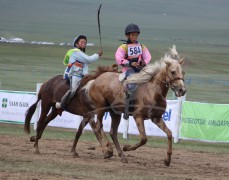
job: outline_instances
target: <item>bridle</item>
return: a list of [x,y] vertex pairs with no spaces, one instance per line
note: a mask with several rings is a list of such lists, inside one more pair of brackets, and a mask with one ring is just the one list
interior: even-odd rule
[[[169,78],[169,81],[164,80],[166,81],[162,81],[162,83],[164,83],[166,87],[169,87],[173,90],[176,88],[170,84],[174,82],[174,81],[181,80],[184,82],[184,78],[179,77],[173,78],[175,79],[171,79],[167,73],[166,76],[167,77]],[[142,71],[143,71],[147,74],[152,75],[143,69]]]
[[169,87],[173,90],[176,88],[170,84],[174,82],[174,81],[181,80],[184,82],[184,78],[178,77],[177,77],[173,79],[170,78],[169,75],[167,75],[165,76],[169,78],[169,81],[164,80],[166,81],[162,81],[162,83],[164,83],[166,87]]

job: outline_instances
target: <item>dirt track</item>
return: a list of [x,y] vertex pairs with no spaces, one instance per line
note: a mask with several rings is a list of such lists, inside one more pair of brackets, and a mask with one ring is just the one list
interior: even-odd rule
[[97,142],[91,143],[79,141],[77,152],[78,152],[80,156],[79,158],[73,158],[70,152],[72,141],[68,140],[51,140],[43,139],[39,142],[41,154],[34,154],[33,143],[29,142],[29,137],[27,136],[18,137],[9,135],[0,135],[0,163],[4,163],[0,167],[5,167],[0,170],[0,179],[229,179],[229,154],[219,154],[200,152],[195,152],[180,150],[173,150],[172,162],[170,167],[164,167],[163,160],[166,153],[166,149],[156,148],[152,148],[145,146],[133,152],[124,152],[129,162],[130,163],[126,164],[121,163],[116,151],[114,156],[110,159],[103,159],[103,155]]

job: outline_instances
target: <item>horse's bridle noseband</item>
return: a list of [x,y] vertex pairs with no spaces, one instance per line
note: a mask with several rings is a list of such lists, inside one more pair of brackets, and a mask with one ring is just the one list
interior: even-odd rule
[[184,79],[180,77],[175,78],[171,80],[171,79],[167,74],[167,76],[169,79],[169,81],[162,81],[165,85],[166,87],[170,87],[171,89],[175,89],[175,87],[170,84],[175,81],[180,80],[184,81]]

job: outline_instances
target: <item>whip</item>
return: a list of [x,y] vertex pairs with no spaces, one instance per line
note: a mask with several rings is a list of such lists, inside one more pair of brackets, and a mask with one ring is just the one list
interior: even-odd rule
[[100,47],[102,51],[101,35],[101,31],[100,24],[100,11],[102,4],[100,4],[97,15],[98,22],[98,26],[100,39]]

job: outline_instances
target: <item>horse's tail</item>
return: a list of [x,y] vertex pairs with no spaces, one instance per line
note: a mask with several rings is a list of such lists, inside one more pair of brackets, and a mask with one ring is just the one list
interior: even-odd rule
[[33,115],[36,109],[37,105],[37,104],[41,99],[41,95],[44,88],[44,86],[45,82],[41,87],[38,94],[38,98],[36,102],[34,104],[29,107],[25,114],[25,120],[24,129],[25,133],[31,134],[30,133],[30,123]]

